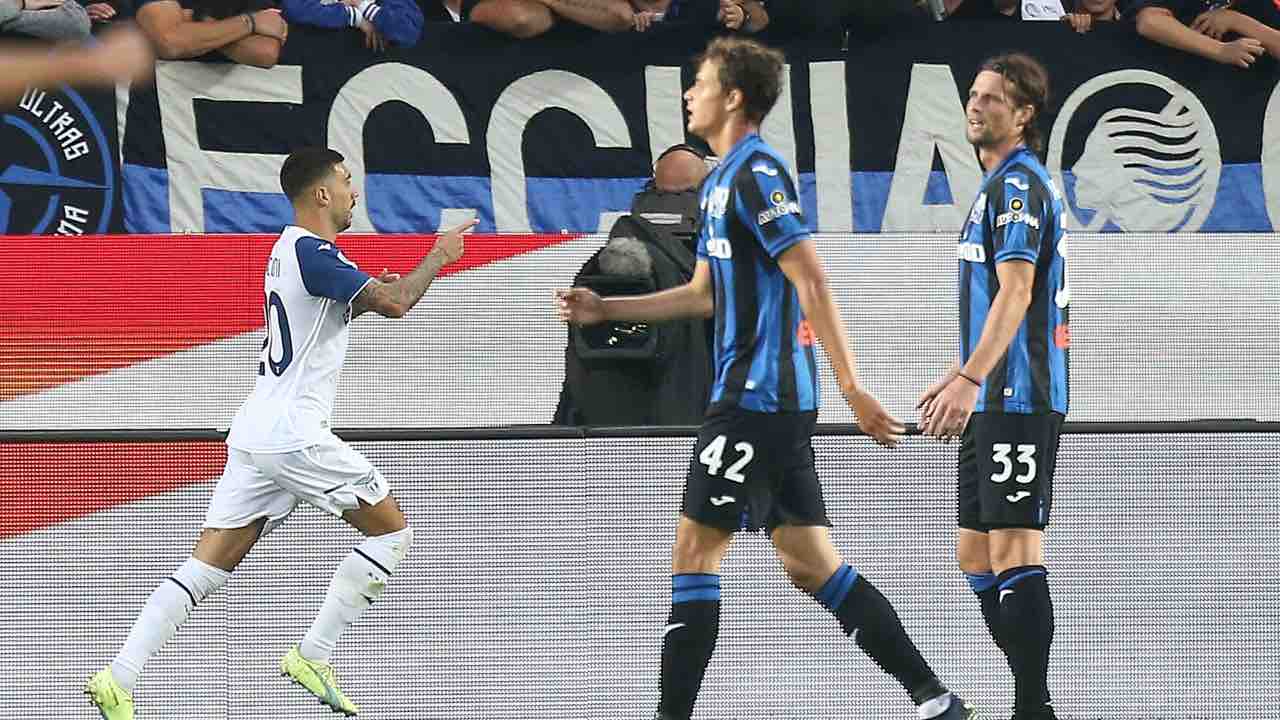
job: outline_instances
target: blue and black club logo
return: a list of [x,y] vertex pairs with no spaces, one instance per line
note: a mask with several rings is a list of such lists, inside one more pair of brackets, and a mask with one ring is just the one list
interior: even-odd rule
[[0,235],[52,234],[75,235],[107,232],[110,221],[116,178],[113,153],[97,117],[81,95],[64,87],[58,90],[28,89],[16,107],[0,116],[0,228]]

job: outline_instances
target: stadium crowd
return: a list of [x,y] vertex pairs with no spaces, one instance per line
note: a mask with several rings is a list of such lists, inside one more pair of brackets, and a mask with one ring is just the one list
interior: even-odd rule
[[56,42],[83,40],[95,29],[133,20],[151,42],[160,59],[198,58],[213,52],[240,63],[270,68],[277,62],[290,26],[301,25],[360,34],[363,44],[373,52],[417,45],[432,33],[447,32],[451,23],[473,23],[517,39],[537,37],[561,26],[608,33],[652,32],[666,25],[704,27],[707,31],[755,34],[769,44],[784,44],[798,36],[837,37],[841,43],[858,42],[871,35],[929,21],[983,19],[1062,22],[1082,34],[1105,22],[1125,23],[1139,37],[1223,64],[1247,68],[1265,53],[1280,59],[1280,4],[1275,0],[837,0],[819,4],[788,0],[0,0],[0,35],[29,37]]

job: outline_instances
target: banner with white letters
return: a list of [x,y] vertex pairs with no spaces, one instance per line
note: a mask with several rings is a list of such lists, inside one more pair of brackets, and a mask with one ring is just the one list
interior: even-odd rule
[[[385,233],[428,232],[477,214],[482,232],[594,232],[609,225],[643,183],[658,152],[686,139],[681,97],[703,39],[673,26],[646,35],[594,36],[516,43],[464,24],[433,34],[417,48],[374,55],[347,36],[292,32],[283,63],[269,70],[212,62],[161,62],[154,87],[117,92],[116,107],[96,94],[32,91],[0,121],[0,230],[13,234],[119,231],[139,233],[273,232],[288,219],[288,205],[278,188],[278,170],[290,149],[323,143],[344,153],[361,192],[354,230]],[[1046,161],[1068,200],[1071,228],[1099,232],[1268,232],[1280,212],[1280,126],[1272,61],[1244,72],[1153,46],[1117,23],[1081,36],[1056,23],[953,23],[928,24],[847,51],[792,48],[782,97],[762,131],[798,173],[802,204],[811,225],[824,232],[953,232],[959,227],[983,172],[965,138],[964,97],[981,60],[1000,49],[1025,49],[1040,57],[1052,74],[1052,97],[1043,121]],[[116,145],[116,124],[123,130],[124,147]]]

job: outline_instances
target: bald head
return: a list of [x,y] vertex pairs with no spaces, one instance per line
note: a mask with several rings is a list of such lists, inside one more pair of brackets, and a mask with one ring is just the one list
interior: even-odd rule
[[696,189],[708,173],[708,169],[702,158],[688,149],[678,148],[666,152],[656,164],[654,170],[654,183],[656,188],[664,192],[681,192]]

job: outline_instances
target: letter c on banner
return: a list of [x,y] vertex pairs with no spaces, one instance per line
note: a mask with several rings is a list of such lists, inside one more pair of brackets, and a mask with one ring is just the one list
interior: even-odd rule
[[[345,156],[345,164],[353,176],[353,183],[362,197],[366,197],[363,129],[368,117],[375,108],[388,101],[399,100],[416,109],[430,125],[437,143],[468,144],[470,140],[465,118],[455,97],[440,81],[424,70],[400,63],[381,63],[369,67],[352,77],[339,91],[331,108],[328,125],[328,145]],[[368,213],[369,202],[359,202],[354,210],[351,231],[356,232],[376,232]]]
[[531,231],[527,202],[527,188],[522,146],[523,135],[529,121],[544,109],[559,108],[573,113],[584,121],[593,135],[596,147],[613,148],[631,148],[628,125],[613,99],[594,82],[577,74],[559,70],[544,70],[518,79],[505,88],[493,107],[486,136],[496,226],[497,232],[527,232]]
[[1280,228],[1280,83],[1278,83],[1271,96],[1265,111],[1262,132],[1262,144],[1261,169],[1266,208],[1273,230]]

